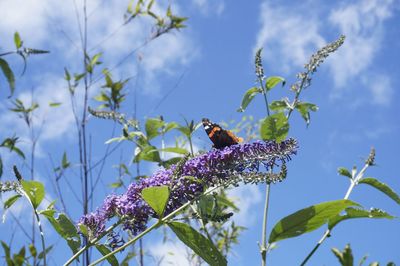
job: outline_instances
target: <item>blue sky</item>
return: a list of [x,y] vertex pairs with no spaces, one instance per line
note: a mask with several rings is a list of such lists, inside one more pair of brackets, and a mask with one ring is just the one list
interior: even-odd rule
[[[312,53],[341,34],[347,37],[343,46],[324,62],[314,77],[311,87],[304,91],[303,99],[317,104],[320,110],[312,115],[311,125],[307,128],[299,115],[293,115],[289,135],[298,139],[301,148],[290,164],[288,180],[272,187],[269,227],[283,217],[301,208],[321,202],[343,198],[349,184],[346,178],[337,175],[336,170],[340,165],[349,168],[356,164],[360,169],[372,145],[377,151],[377,166],[369,169],[366,175],[378,178],[400,193],[399,175],[397,170],[400,126],[399,112],[395,104],[399,98],[400,72],[400,2],[395,0],[333,1],[255,1],[244,3],[220,0],[172,1],[174,11],[189,18],[187,28],[160,38],[140,50],[112,73],[116,77],[132,77],[127,88],[128,93],[138,88],[138,117],[142,118],[163,115],[166,120],[183,123],[183,117],[199,121],[204,116],[216,121],[239,121],[243,114],[236,112],[244,92],[255,84],[253,59],[256,48],[262,47],[266,76],[281,75],[291,84]],[[74,1],[5,0],[0,2],[0,51],[13,49],[12,39],[14,31],[18,31],[28,47],[50,50],[50,54],[30,58],[26,74],[18,79],[15,97],[28,101],[32,96],[41,106],[35,118],[35,129],[41,131],[37,153],[37,178],[46,184],[49,201],[55,197],[49,177],[50,166],[49,155],[58,162],[65,150],[76,160],[76,133],[66,85],[62,78],[65,66],[72,72],[80,71],[79,33],[74,10]],[[369,262],[377,260],[384,264],[391,260],[400,263],[400,254],[397,247],[400,231],[398,220],[353,220],[339,225],[313,258],[309,265],[336,265],[336,260],[330,251],[332,247],[342,248],[350,242],[357,262],[364,254],[369,254]],[[141,43],[148,34],[149,27],[146,18],[120,28],[128,1],[94,1],[89,1],[89,45],[93,53],[103,52],[102,62],[111,67]],[[248,227],[229,261],[231,265],[257,265],[260,259],[257,244],[260,239],[264,185],[243,187],[232,191],[232,195],[238,197],[243,211],[235,216],[236,221]],[[269,265],[298,265],[323,233],[321,229],[303,236],[279,242],[278,247],[269,254]],[[29,136],[23,123],[7,111],[10,105],[4,79],[0,76],[0,108],[1,138],[16,134],[22,137],[21,148],[29,150]],[[368,208],[373,207],[381,208],[396,216],[400,216],[399,206],[386,197],[368,187],[357,186],[350,198]],[[121,156],[128,163],[134,149],[127,144],[121,152],[112,156],[104,171],[96,194],[94,208],[111,191],[105,186],[113,181],[117,173],[111,166],[118,163]],[[107,147],[103,144],[112,135],[112,123],[91,118],[88,123],[93,145],[93,160],[100,158]],[[181,246],[162,246],[160,237],[157,233],[144,240],[147,247],[153,246],[151,255],[160,255],[171,248],[176,253]],[[21,161],[2,150],[1,154],[5,163],[5,176],[12,177],[10,167],[15,163],[28,173],[27,169]],[[262,100],[258,97],[244,114],[260,119],[266,115]],[[194,135],[195,146],[200,149],[208,149],[212,146],[201,128]],[[58,242],[53,262],[63,262],[68,256],[64,243]],[[5,224],[0,224],[2,239],[7,242],[9,228],[14,226],[12,218],[8,217]],[[72,218],[76,220],[82,214],[73,196],[69,200]],[[278,99],[287,95],[288,87],[271,92],[270,99]],[[23,68],[19,58],[9,57],[10,63],[17,74]],[[128,115],[133,112],[133,99],[130,95],[122,108]],[[17,216],[26,210],[26,204],[19,204],[14,210]],[[56,241],[55,234],[47,227],[49,242]],[[71,182],[78,178],[78,167],[70,173]],[[64,102],[56,109],[48,107],[48,102]],[[156,167],[148,165],[142,171],[150,174]],[[90,91],[91,97],[97,94],[100,83]],[[23,241],[14,240],[15,248],[19,248]],[[181,256],[174,256],[174,262],[179,264]],[[115,32],[111,39],[104,38]],[[150,266],[153,261],[147,257]]]

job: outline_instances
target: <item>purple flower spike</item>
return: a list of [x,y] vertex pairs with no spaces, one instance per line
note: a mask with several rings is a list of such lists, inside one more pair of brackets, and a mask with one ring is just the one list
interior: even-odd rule
[[[281,181],[286,175],[286,168],[285,164],[297,150],[297,142],[293,138],[279,143],[271,141],[266,142],[260,141],[229,146],[222,149],[215,149],[190,159],[183,163],[172,166],[168,169],[161,169],[148,178],[142,179],[138,182],[130,185],[125,193],[119,196],[111,195],[106,198],[102,206],[93,213],[88,214],[80,219],[79,224],[85,224],[90,232],[90,236],[96,237],[104,232],[106,222],[111,218],[116,217],[123,220],[123,229],[128,230],[135,235],[143,231],[146,227],[149,218],[156,218],[157,214],[147,204],[141,197],[141,191],[145,188],[159,186],[169,186],[171,190],[169,201],[166,208],[165,213],[170,213],[197,196],[204,192],[205,188],[221,185],[226,186],[232,185],[237,186],[240,182],[247,183],[272,182]],[[272,168],[281,165],[281,170],[280,174],[268,173]]]

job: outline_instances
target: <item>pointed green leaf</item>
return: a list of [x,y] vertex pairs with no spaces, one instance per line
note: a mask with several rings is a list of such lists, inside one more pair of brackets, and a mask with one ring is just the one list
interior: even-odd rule
[[35,258],[37,256],[37,252],[36,248],[33,244],[29,244],[29,249],[31,256]]
[[[104,256],[108,255],[111,251],[104,245],[97,244],[96,247],[99,252]],[[114,257],[116,256],[112,255],[108,257],[107,256],[107,261],[113,266],[117,266],[119,265],[118,260]]]
[[286,137],[288,133],[289,129],[289,124],[287,118],[282,111],[281,113],[277,113],[267,117],[261,122],[260,133],[262,139],[265,140],[274,140],[278,142],[279,142],[283,141]]
[[345,211],[346,213],[342,215],[340,213],[336,216],[329,219],[328,228],[330,229],[334,228],[337,224],[345,220],[357,218],[369,218],[380,219],[378,218],[394,219],[395,217],[379,209],[373,208],[370,211],[358,208],[346,208]]
[[354,261],[352,251],[349,244],[347,244],[343,251],[344,252],[342,252],[335,248],[332,248],[332,251],[337,258],[342,266],[353,266]]
[[142,197],[157,214],[160,218],[163,216],[164,211],[169,199],[170,191],[168,186],[158,186],[154,187],[150,187],[143,189],[141,193]]
[[351,179],[352,179],[352,176],[350,172],[347,168],[343,167],[339,167],[337,170],[340,175],[345,176]]
[[237,110],[237,112],[244,112],[247,107],[253,99],[257,94],[262,93],[262,91],[260,88],[256,87],[253,87],[246,91],[243,97],[241,105]]
[[11,206],[22,196],[18,194],[13,196],[12,196],[5,201],[4,204],[4,209],[7,209],[11,207]]
[[288,103],[284,100],[281,100],[277,101],[273,101],[269,106],[270,110],[274,111],[275,112],[282,112],[288,108]]
[[63,103],[59,102],[53,102],[49,103],[49,106],[52,107],[57,107],[61,105]]
[[66,240],[68,245],[74,254],[79,250],[81,244],[81,240],[79,235],[75,226],[71,221],[65,214],[61,213],[59,214],[57,218],[54,218],[54,216],[55,212],[50,212],[55,210],[46,210],[47,212],[42,211],[41,214],[45,215],[45,216],[56,231],[60,236]]
[[160,162],[161,160],[160,155],[156,147],[152,146],[147,146],[141,150],[136,156],[135,158],[135,162],[142,160],[153,162]]
[[48,253],[52,250],[53,246],[54,245],[49,245],[51,246],[48,246],[45,250],[40,252],[38,256],[39,259],[43,259],[45,254],[46,254],[46,257]]
[[18,253],[13,255],[13,259],[14,263],[13,266],[22,266],[25,260],[25,256],[26,250],[25,252],[25,247],[23,246]]
[[361,179],[358,183],[361,184],[366,184],[371,186],[377,189],[385,194],[392,199],[398,204],[400,204],[400,198],[398,194],[386,184],[381,182],[374,178],[369,177]]
[[10,249],[10,248],[5,242],[1,241],[1,244],[3,248],[6,261],[8,266],[14,266],[14,264],[11,258]]
[[33,181],[21,180],[21,184],[24,191],[29,198],[29,199],[32,204],[34,209],[35,209],[39,206],[43,199],[45,195],[45,191],[44,186],[43,184],[37,181]]
[[282,82],[282,86],[286,85],[285,84],[285,79],[281,77],[277,76],[271,76],[266,79],[266,84],[265,84],[267,91],[271,90],[273,88],[278,84]]
[[166,123],[164,130],[165,133],[171,130],[179,127],[179,124],[175,122],[169,122],[171,123]]
[[173,231],[180,240],[190,248],[198,255],[207,263],[212,266],[223,266],[228,264],[225,258],[218,250],[210,240],[185,223],[175,222],[171,222],[167,224]]
[[17,49],[21,48],[22,46],[22,41],[20,36],[18,32],[15,32],[14,35],[14,43]]
[[149,118],[148,120],[147,118],[145,125],[145,129],[148,140],[150,140],[155,137],[159,135],[159,131],[158,130],[166,123],[158,118]]
[[168,148],[160,149],[159,150],[159,151],[168,152],[170,152],[184,155],[189,153],[188,152],[186,149],[178,147],[166,147]]
[[294,237],[313,231],[317,229],[326,223],[331,219],[336,216],[342,211],[346,208],[350,206],[359,206],[359,204],[349,200],[337,200],[335,201],[331,201],[318,204],[302,209],[280,220],[274,227],[270,235],[269,239],[269,243],[276,242],[288,238]]
[[63,169],[65,169],[69,167],[70,165],[69,161],[68,160],[66,152],[63,153],[62,161],[61,165]]
[[299,112],[303,118],[306,122],[307,125],[309,125],[310,121],[310,111],[312,111],[314,112],[318,110],[318,107],[314,104],[302,102],[298,102],[295,106],[295,107]]
[[4,59],[0,58],[0,67],[8,82],[10,90],[10,93],[12,96],[15,89],[15,79],[14,74],[11,69],[8,63]]

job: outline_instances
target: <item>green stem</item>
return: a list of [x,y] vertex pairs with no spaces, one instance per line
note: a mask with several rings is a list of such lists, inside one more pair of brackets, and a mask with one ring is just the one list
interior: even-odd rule
[[[260,251],[262,259],[262,266],[266,266],[267,245],[266,235],[267,233],[268,215],[270,196],[270,184],[267,184],[266,187],[265,201],[263,218],[262,233],[262,238],[261,242]],[[270,116],[270,111],[267,96],[267,90],[263,83],[263,81],[260,77],[259,81],[263,94],[267,112],[267,116]]]
[[36,218],[40,233],[42,247],[43,253],[43,265],[46,266],[46,247],[45,245],[44,234],[41,223],[40,218],[38,214],[36,209],[34,209],[34,211]]
[[262,238],[260,250],[262,258],[262,266],[265,266],[266,264],[267,244],[266,236],[267,224],[267,220],[269,205],[270,188],[270,184],[267,184],[266,189],[266,195],[264,209],[263,221],[262,230]]
[[[348,199],[350,195],[354,188],[362,178],[365,172],[369,165],[370,164],[365,164],[361,171],[357,174],[357,176],[352,178],[350,182],[351,182],[349,187],[343,199],[346,200]],[[311,251],[303,261],[303,262],[299,265],[304,266],[307,262],[322,244],[331,234],[331,230],[329,229],[327,229],[324,234]]]
[[84,252],[94,245],[103,237],[110,232],[122,222],[123,221],[118,221],[107,229],[98,237],[94,239],[82,248],[69,259],[64,265],[65,266],[69,265],[76,259]]
[[188,136],[188,139],[190,147],[191,156],[194,156],[193,145],[192,144],[192,140],[191,136]]

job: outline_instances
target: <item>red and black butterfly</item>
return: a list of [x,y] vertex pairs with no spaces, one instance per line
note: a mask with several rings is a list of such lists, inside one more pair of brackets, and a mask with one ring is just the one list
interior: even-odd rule
[[219,149],[221,149],[227,146],[238,144],[238,143],[243,141],[243,139],[238,137],[234,135],[231,131],[222,129],[218,124],[213,123],[208,119],[203,117],[202,122],[205,130],[208,136],[213,143],[213,147]]

